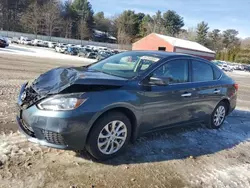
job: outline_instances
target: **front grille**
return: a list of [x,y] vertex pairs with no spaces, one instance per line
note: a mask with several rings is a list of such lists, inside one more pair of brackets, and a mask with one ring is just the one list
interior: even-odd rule
[[65,145],[65,143],[63,138],[59,133],[51,132],[53,131],[42,130],[43,135],[47,142],[54,144],[61,145]]

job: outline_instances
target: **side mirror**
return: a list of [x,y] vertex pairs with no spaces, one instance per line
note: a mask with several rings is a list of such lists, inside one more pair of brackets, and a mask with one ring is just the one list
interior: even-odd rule
[[165,86],[169,84],[164,80],[160,78],[154,77],[150,77],[149,84],[152,85]]

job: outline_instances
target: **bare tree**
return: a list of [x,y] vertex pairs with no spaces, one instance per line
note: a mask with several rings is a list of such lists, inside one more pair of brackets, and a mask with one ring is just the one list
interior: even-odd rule
[[131,44],[131,37],[126,33],[122,30],[120,29],[118,29],[117,37],[118,39],[118,43],[121,44]]
[[42,15],[41,6],[35,1],[34,3],[30,4],[26,11],[24,13],[21,18],[21,22],[26,29],[32,31],[36,36],[37,39],[37,35],[39,32],[41,27],[42,19]]
[[63,21],[63,33],[65,34],[64,37],[66,38],[70,38],[72,33],[72,28],[73,22],[71,18],[69,18]]
[[58,2],[54,1],[50,1],[44,5],[43,4],[42,12],[43,10],[42,18],[43,22],[43,26],[47,35],[51,37],[53,33],[61,28],[60,23],[61,25],[62,19],[60,17],[60,8]]
[[188,30],[182,29],[178,35],[177,34],[177,38],[185,39],[186,40],[195,41],[197,35],[196,30],[196,28],[195,28],[189,27],[191,28],[186,29]]
[[87,21],[86,22],[84,18],[83,18],[79,21],[78,28],[78,32],[81,40],[87,39],[91,38],[92,33],[88,26]]

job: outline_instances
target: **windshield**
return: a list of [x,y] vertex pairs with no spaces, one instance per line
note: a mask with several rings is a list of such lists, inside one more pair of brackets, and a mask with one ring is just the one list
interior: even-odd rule
[[142,52],[124,52],[126,53],[121,53],[110,57],[99,62],[89,67],[89,70],[95,71],[99,71],[104,73],[120,77],[127,78],[132,78],[136,76],[140,73],[142,73],[148,69],[151,65],[157,62],[162,58],[158,56],[153,54],[146,54]]

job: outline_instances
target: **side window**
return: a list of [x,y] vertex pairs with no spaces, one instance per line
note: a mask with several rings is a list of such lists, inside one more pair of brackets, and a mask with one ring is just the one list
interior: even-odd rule
[[218,68],[214,67],[213,66],[214,74],[214,78],[215,80],[219,79],[222,73],[221,72]]
[[210,65],[199,61],[193,60],[192,63],[192,81],[195,82],[210,81],[214,80],[213,71],[212,67]]
[[164,79],[170,84],[179,83],[183,83],[188,82],[188,60],[174,60],[165,64],[156,70],[153,74],[154,77],[158,77]]

